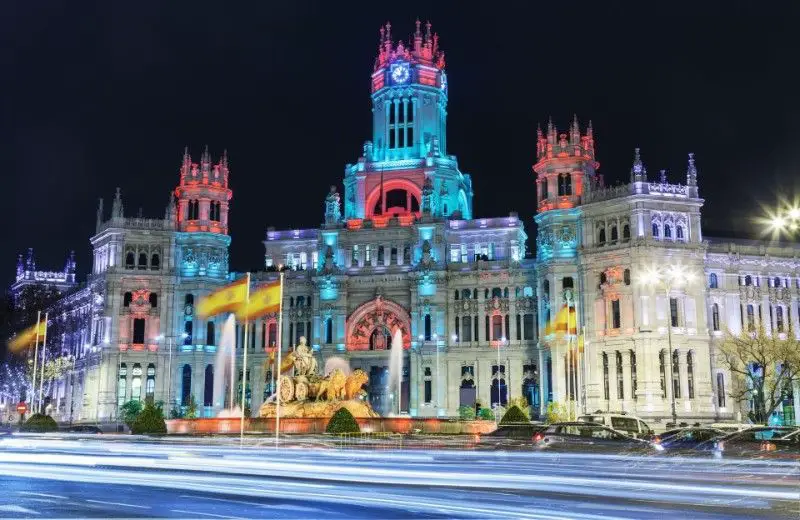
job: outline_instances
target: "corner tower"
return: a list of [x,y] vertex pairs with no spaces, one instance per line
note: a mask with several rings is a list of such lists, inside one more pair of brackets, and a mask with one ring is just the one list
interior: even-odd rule
[[[420,217],[424,214],[435,217],[472,219],[472,193],[471,178],[459,171],[455,157],[447,155],[446,123],[448,91],[444,54],[439,47],[437,35],[431,32],[431,23],[426,23],[423,31],[421,21],[416,21],[416,30],[407,43],[392,40],[391,23],[381,27],[378,52],[371,78],[371,94],[373,121],[372,140],[364,142],[363,153],[356,164],[347,165],[345,181],[345,218],[349,220],[402,215]],[[423,202],[423,190],[430,196],[426,208]]]
[[175,198],[171,199],[166,211],[166,218],[177,222],[181,276],[185,277],[200,276],[215,278],[224,278],[228,273],[228,248],[230,241],[228,234],[228,221],[229,203],[232,197],[232,192],[229,187],[229,171],[227,153],[224,153],[218,163],[213,165],[207,146],[198,164],[193,162],[187,147],[184,153],[180,171],[180,182],[174,193],[177,198],[177,209],[175,205]]

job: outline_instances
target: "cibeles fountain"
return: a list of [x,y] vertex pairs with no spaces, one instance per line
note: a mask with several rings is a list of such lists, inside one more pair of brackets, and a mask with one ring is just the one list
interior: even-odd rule
[[344,359],[336,357],[326,360],[324,373],[320,375],[316,358],[307,344],[305,337],[301,337],[293,350],[285,355],[280,363],[278,393],[260,407],[259,416],[268,418],[275,417],[278,412],[281,418],[323,418],[330,417],[339,409],[343,407],[348,409],[354,417],[379,417],[366,398],[366,392],[362,389],[369,379],[366,373],[360,369],[350,371],[349,365]]

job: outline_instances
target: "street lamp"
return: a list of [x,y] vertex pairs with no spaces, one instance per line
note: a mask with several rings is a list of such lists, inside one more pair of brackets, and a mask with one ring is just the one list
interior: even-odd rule
[[438,334],[434,333],[432,337],[436,351],[436,381],[437,379],[436,390],[437,396],[436,400],[436,404],[437,416],[441,416],[441,410],[440,377],[439,349],[438,340]]
[[[670,303],[670,294],[673,288],[685,286],[692,282],[695,277],[694,273],[687,270],[683,265],[671,265],[661,269],[655,267],[651,267],[645,270],[641,278],[642,283],[655,289],[659,287],[663,289],[666,299],[666,303],[669,307]],[[673,319],[670,306],[670,311],[667,324],[668,348],[668,362],[670,369],[670,379],[669,384],[671,399],[671,412],[673,424],[677,424],[676,398],[675,397],[672,335]]]
[[[161,341],[167,338],[167,345],[169,358],[168,359],[168,381],[167,398],[168,406],[173,407],[172,398],[172,386],[171,382],[172,370],[172,354],[175,336],[167,336],[164,334],[160,334],[154,339],[157,341]],[[182,339],[185,339],[189,337],[188,333],[184,332],[178,336]]]

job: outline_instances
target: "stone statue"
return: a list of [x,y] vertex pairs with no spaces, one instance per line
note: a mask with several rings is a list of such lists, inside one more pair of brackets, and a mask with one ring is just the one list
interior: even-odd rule
[[306,376],[308,377],[317,375],[317,361],[310,349],[306,343],[307,339],[302,335],[299,339],[299,343],[293,351],[295,376]]

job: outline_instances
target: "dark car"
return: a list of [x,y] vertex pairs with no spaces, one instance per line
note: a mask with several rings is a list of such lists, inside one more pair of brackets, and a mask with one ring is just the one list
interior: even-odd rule
[[661,447],[644,440],[636,439],[602,425],[584,422],[564,422],[551,424],[543,431],[536,435],[536,446],[541,449],[564,451],[609,451],[613,452],[626,451],[662,451]]
[[74,425],[62,429],[63,432],[70,433],[96,434],[102,434],[103,432],[99,427],[90,425]]
[[712,428],[704,427],[688,427],[675,430],[668,431],[654,438],[653,442],[663,447],[666,451],[675,450],[683,450],[710,449],[711,443],[707,442],[727,435],[723,431]]
[[764,458],[781,458],[800,459],[800,429],[793,427],[756,427],[728,435],[711,442],[711,448],[717,457],[730,456]]
[[481,438],[482,443],[487,444],[501,446],[531,446],[535,441],[537,434],[540,434],[546,427],[545,425],[525,424],[510,424],[508,425],[502,425],[492,432],[484,435]]

